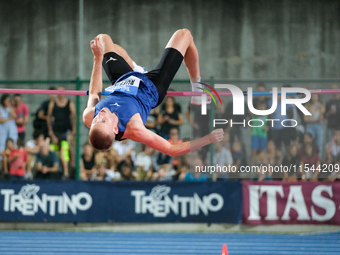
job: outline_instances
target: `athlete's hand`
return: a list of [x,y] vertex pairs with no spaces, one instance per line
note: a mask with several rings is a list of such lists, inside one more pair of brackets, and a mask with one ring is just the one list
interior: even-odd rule
[[102,58],[104,54],[104,50],[99,38],[100,37],[97,37],[93,40],[91,40],[91,49],[93,53],[93,55],[97,58]]
[[222,128],[220,129],[216,129],[211,132],[208,136],[209,136],[209,139],[211,143],[217,143],[221,141],[222,141],[224,133],[224,132]]

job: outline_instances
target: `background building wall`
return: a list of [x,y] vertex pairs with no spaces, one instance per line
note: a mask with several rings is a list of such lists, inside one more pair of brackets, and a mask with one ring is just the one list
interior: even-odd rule
[[[319,0],[295,0],[257,1],[237,0],[231,1],[216,0],[174,1],[151,1],[131,0],[121,1],[111,0],[84,0],[84,78],[90,78],[92,66],[92,54],[89,46],[90,40],[100,33],[106,33],[112,36],[113,40],[124,47],[134,60],[148,69],[153,68],[159,59],[163,49],[173,32],[177,29],[186,27],[191,30],[199,51],[202,77],[251,78],[325,78],[338,77],[340,68],[340,2],[336,0],[323,1]],[[1,0],[0,5],[0,79],[74,79],[78,73],[78,50],[79,46],[78,31],[78,1],[60,0]],[[188,77],[183,65],[175,78],[184,79]]]

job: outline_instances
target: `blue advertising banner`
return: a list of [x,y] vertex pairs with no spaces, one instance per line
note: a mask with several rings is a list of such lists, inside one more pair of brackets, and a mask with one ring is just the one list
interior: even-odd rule
[[1,181],[0,186],[0,221],[47,222],[196,222],[219,223],[241,223],[242,209],[242,186],[240,182],[92,182],[70,181],[41,181],[17,182]]

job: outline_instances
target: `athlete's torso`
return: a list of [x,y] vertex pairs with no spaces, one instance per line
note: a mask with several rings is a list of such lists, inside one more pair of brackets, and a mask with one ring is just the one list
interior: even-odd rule
[[95,107],[95,112],[94,116],[95,118],[102,108],[107,108],[118,116],[119,123],[118,124],[118,135],[116,136],[116,140],[120,140],[124,134],[129,121],[135,114],[139,113],[144,125],[152,108],[155,107],[158,101],[158,93],[156,88],[150,80],[143,74],[136,72],[131,72],[124,75],[117,80],[115,84],[107,89],[105,90],[114,90],[114,92],[98,103]]

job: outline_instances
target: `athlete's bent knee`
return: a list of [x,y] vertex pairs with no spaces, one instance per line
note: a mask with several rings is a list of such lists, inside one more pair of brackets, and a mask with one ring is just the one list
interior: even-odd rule
[[104,40],[108,40],[112,41],[111,37],[109,35],[105,34],[98,34],[97,37],[101,40],[106,41]]
[[180,29],[175,32],[178,33],[179,33],[181,37],[186,37],[190,39],[192,39],[192,35],[189,29],[183,28],[184,29]]

